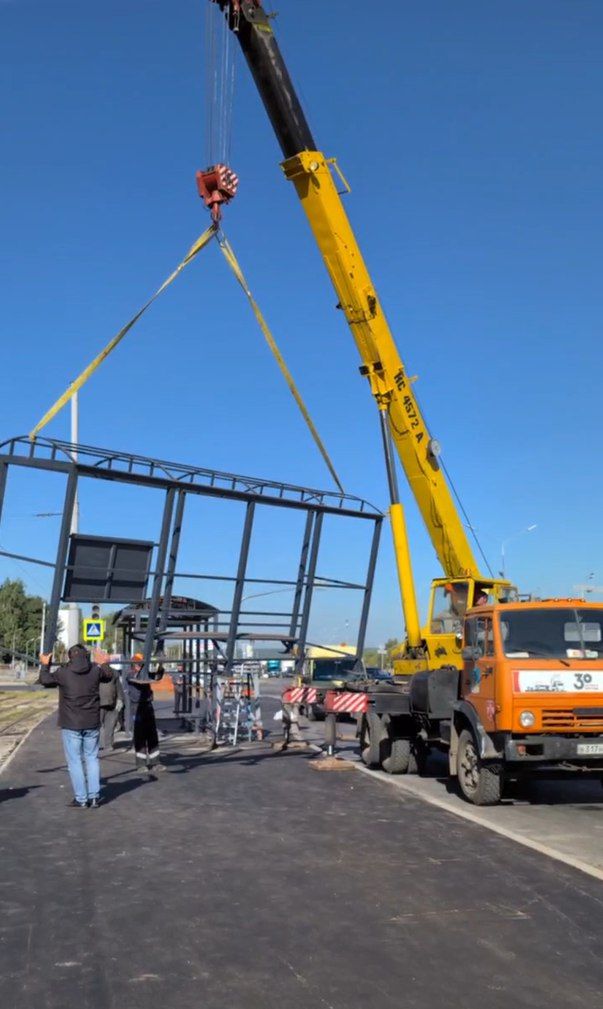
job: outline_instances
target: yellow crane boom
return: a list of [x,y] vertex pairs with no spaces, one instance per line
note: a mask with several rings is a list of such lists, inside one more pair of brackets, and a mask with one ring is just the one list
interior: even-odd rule
[[[407,636],[404,656],[413,661],[426,658],[438,664],[458,660],[458,646],[444,645],[432,617],[437,590],[444,587],[452,599],[454,588],[446,580],[462,580],[461,593],[465,608],[477,598],[476,580],[498,597],[509,585],[481,574],[439,460],[439,446],[431,436],[413,391],[413,380],[408,376],[338,191],[334,174],[350,190],[334,160],[318,150],[275,38],[271,23],[259,0],[209,0],[220,7],[236,35],[261,96],[285,158],[282,167],[286,178],[293,183],[309,222],[361,358],[361,372],[367,378],[380,413],[391,502],[390,513]],[[433,584],[428,627],[421,632],[403,510],[399,498],[392,446],[396,450],[446,578]]]

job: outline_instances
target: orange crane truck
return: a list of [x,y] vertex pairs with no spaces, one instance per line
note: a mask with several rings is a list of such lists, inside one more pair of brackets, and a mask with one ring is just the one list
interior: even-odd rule
[[[272,25],[259,0],[209,0],[218,4],[240,45],[284,155],[282,168],[301,202],[360,357],[360,373],[368,383],[378,409],[390,499],[389,511],[406,635],[394,661],[395,684],[352,682],[326,696],[336,699],[325,720],[328,739],[335,741],[335,711],[342,711],[349,696],[349,711],[359,713],[360,752],[365,763],[395,774],[418,770],[432,746],[447,750],[450,768],[468,801],[481,804],[499,801],[505,779],[531,773],[593,774],[603,779],[603,606],[570,599],[521,602],[511,583],[481,571],[441,463],[439,442],[430,434],[414,391],[414,382],[404,365],[338,190],[350,190],[335,160],[324,155],[317,146],[279,48]],[[421,626],[403,508],[399,493],[396,456],[425,524],[444,575],[433,580],[427,621]],[[364,204],[371,206],[374,194],[372,187]]]

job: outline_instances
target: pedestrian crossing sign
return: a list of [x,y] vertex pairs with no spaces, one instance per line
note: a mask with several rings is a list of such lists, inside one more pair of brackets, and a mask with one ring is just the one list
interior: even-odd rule
[[106,621],[98,618],[86,619],[83,622],[83,637],[86,642],[102,641],[105,636],[105,629]]

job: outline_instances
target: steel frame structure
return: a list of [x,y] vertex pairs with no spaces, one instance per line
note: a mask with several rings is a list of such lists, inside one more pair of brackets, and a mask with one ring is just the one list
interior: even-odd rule
[[[30,440],[25,435],[0,443],[0,521],[10,467],[22,467],[65,475],[66,485],[59,537],[54,563],[1,550],[0,554],[54,569],[43,651],[50,652],[55,644],[59,611],[68,567],[71,521],[79,482],[85,479],[100,480],[163,490],[164,500],[161,525],[155,550],[148,615],[141,650],[145,657],[145,670],[169,639],[211,641],[222,673],[229,674],[235,661],[237,640],[281,644],[280,655],[295,654],[298,669],[304,661],[314,588],[353,589],[363,594],[356,646],[356,658],[362,657],[384,514],[364,500],[350,495],[206,469],[132,454],[49,439]],[[177,563],[187,496],[192,495],[238,501],[245,505],[245,516],[235,576],[178,572]],[[262,505],[304,511],[306,520],[294,579],[248,578],[247,567],[256,511]],[[360,584],[316,575],[324,516],[342,516],[373,524],[365,581]],[[211,627],[203,631],[169,631],[168,620],[175,578],[230,581],[234,586],[231,610],[223,610]],[[293,601],[290,612],[242,611],[245,586],[250,584],[277,585],[292,589]],[[272,618],[268,624],[243,620],[248,617]]]

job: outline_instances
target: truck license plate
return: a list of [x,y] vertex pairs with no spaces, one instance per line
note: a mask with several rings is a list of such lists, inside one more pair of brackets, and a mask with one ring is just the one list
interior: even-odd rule
[[603,755],[603,742],[599,742],[597,743],[579,743],[577,746],[577,751],[578,755]]

